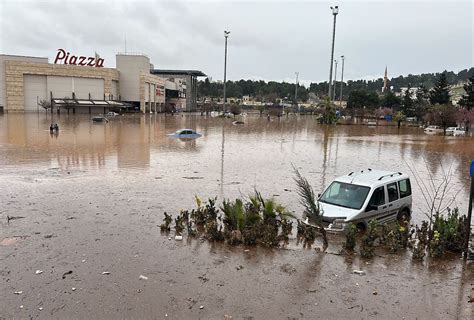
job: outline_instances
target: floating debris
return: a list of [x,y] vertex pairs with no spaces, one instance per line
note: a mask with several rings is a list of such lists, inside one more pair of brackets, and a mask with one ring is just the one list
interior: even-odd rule
[[366,275],[366,272],[362,270],[355,270],[354,268],[353,273],[355,274],[362,275]]
[[240,265],[236,267],[236,270],[242,270],[244,267],[241,265]]
[[102,272],[103,275],[110,275],[110,272],[106,271]]
[[139,280],[148,280],[148,277],[144,276],[145,275],[140,275],[139,278]]
[[75,291],[77,289],[74,287],[72,287],[72,291]]
[[22,295],[22,291],[15,291],[14,294],[20,295],[21,293]]
[[35,274],[39,275],[37,274],[41,274],[44,272],[41,270],[37,270],[36,269]]
[[65,272],[62,276],[62,279],[65,279],[67,274],[68,275],[69,275],[73,273],[74,272],[70,270],[70,271]]
[[202,309],[205,307],[201,305],[199,308]]
[[175,238],[175,240],[180,241],[184,240],[183,239],[183,236],[179,235],[176,235]]

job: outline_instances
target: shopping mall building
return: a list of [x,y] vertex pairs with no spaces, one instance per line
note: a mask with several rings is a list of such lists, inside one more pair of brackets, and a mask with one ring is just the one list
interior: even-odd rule
[[32,57],[0,54],[0,111],[11,112],[37,112],[44,109],[41,105],[41,101],[48,101],[51,106],[51,111],[59,112],[63,109],[71,110],[75,113],[104,113],[108,111],[120,111],[161,112],[174,110],[195,111],[197,99],[197,78],[204,75],[201,71],[191,70],[169,70],[155,69],[147,56],[143,54],[122,53],[116,54],[116,68],[104,68],[104,59],[97,56],[91,57],[73,55],[65,50],[59,49],[52,64],[46,57]]

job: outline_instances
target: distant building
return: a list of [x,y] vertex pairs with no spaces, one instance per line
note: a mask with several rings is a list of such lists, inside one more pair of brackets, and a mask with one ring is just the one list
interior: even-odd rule
[[396,92],[395,95],[399,97],[404,97],[407,90],[409,90],[411,99],[412,98],[415,98],[418,91],[418,87],[409,88],[407,87],[401,87],[400,90],[400,92]]

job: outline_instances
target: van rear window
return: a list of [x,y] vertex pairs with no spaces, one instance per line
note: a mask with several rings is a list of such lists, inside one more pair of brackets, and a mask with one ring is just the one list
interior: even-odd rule
[[400,195],[400,198],[403,198],[411,195],[411,186],[409,178],[398,182]]

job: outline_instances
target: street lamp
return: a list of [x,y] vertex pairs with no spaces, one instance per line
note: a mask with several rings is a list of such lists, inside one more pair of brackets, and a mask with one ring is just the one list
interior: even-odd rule
[[227,55],[227,40],[230,33],[230,31],[224,31],[225,43],[225,53],[224,72],[224,92],[223,111],[225,115],[226,103],[226,97],[227,99],[226,92],[226,73]]
[[298,107],[297,97],[298,81],[299,72],[295,72],[296,77],[295,88],[295,103]]
[[334,82],[333,89],[333,96],[332,100],[334,101],[336,98],[336,86],[337,74],[337,70],[338,60],[334,60],[335,66]]
[[332,11],[333,17],[333,27],[332,46],[331,54],[330,65],[329,84],[328,95],[331,100],[332,88],[332,74],[334,55],[335,33],[336,23],[336,17],[338,13],[338,6],[334,6],[336,7],[330,7]]
[[340,93],[340,108],[342,108],[342,100],[343,88],[343,84],[344,68],[344,62],[345,58],[343,54],[341,57],[342,63],[342,71],[341,76]]

